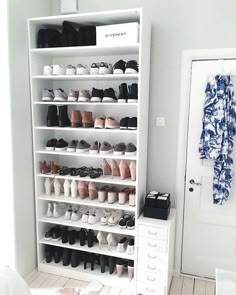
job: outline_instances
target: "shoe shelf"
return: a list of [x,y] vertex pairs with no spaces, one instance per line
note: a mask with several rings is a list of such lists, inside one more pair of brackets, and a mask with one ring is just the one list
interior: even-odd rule
[[88,56],[104,56],[121,55],[138,54],[139,50],[139,43],[133,45],[105,46],[94,46],[72,47],[66,47],[50,48],[30,49],[31,53],[36,54],[37,54],[56,57],[67,57]]
[[39,150],[40,151],[35,151],[36,154],[43,154],[52,155],[71,156],[77,157],[96,158],[101,158],[123,160],[121,159],[128,160],[136,160],[137,158],[136,156],[116,155],[112,154],[114,153],[106,154],[102,154],[96,153],[98,154],[92,154],[88,152],[81,153],[75,152],[66,152],[68,151],[59,152],[55,151]]
[[119,288],[122,286],[126,289],[132,290],[134,287],[134,279],[130,281],[126,272],[119,278],[116,273],[110,275],[108,271],[108,266],[105,273],[101,273],[100,266],[95,264],[93,272],[89,267],[85,270],[82,262],[78,267],[74,268],[70,266],[62,266],[62,262],[56,263],[55,262],[47,263],[44,259],[38,266],[38,271],[50,273],[60,276],[64,276],[85,281],[97,280],[106,286],[113,286]]
[[102,128],[104,129],[88,128],[82,128],[64,127],[60,127],[54,126],[56,127],[39,126],[35,126],[34,128],[40,130],[54,130],[73,131],[91,133],[89,132],[102,133],[102,132],[109,133],[126,133],[128,134],[135,133],[136,135],[137,131],[138,130],[130,130],[112,129],[108,129]]
[[99,223],[93,224],[83,223],[83,222],[79,220],[77,221],[65,220],[63,216],[58,218],[52,218],[54,217],[49,218],[49,217],[44,216],[39,218],[38,217],[38,222],[45,223],[61,225],[73,227],[78,228],[93,229],[91,230],[106,232],[113,232],[111,233],[127,236],[135,236],[135,229],[131,230],[127,229],[120,229],[118,225],[114,226],[107,226],[109,225],[104,226]]
[[[71,204],[93,208],[117,210],[134,215],[136,221],[141,212],[141,205],[146,192],[148,120],[150,44],[150,34],[151,30],[148,22],[148,18],[141,9],[122,10],[93,13],[53,16],[28,19],[30,76],[31,86],[31,103],[34,157],[35,195],[35,214],[37,237],[37,252],[38,270],[45,272],[87,281],[97,280],[106,285],[120,288],[121,284],[126,289],[136,294],[136,272],[134,272],[134,279],[130,282],[126,272],[120,279],[116,274],[110,275],[108,271],[101,273],[99,266],[95,265],[94,271],[84,268],[82,264],[75,268],[63,266],[62,263],[45,263],[45,246],[48,245],[85,251],[134,261],[135,269],[138,257],[137,246],[133,255],[117,252],[114,247],[109,251],[107,245],[102,245],[101,249],[97,243],[91,249],[86,246],[64,244],[60,241],[56,242],[44,240],[45,230],[53,225],[62,225],[77,228],[82,228],[111,233],[123,236],[133,236],[136,244],[138,240],[138,235],[137,227],[132,230],[122,229],[118,226],[102,226],[99,221],[95,224],[82,223],[82,221],[65,220],[64,216],[57,218],[46,217],[46,203],[51,202]],[[37,33],[40,29],[49,27],[54,28],[61,26],[64,20],[82,25],[96,24],[101,25],[117,24],[135,22],[139,22],[139,42],[132,45],[63,47],[51,48],[36,48]],[[98,184],[121,187],[129,187],[136,190],[136,207],[131,207],[128,202],[122,206],[117,202],[113,204],[100,203],[97,199],[64,197],[64,194],[59,196],[45,194],[44,182],[45,178],[94,182]],[[91,111],[94,119],[104,113],[108,116],[113,116],[121,119],[127,116],[131,117],[136,116],[138,121],[138,130],[107,129],[60,127],[46,127],[45,111],[49,105],[59,106],[68,105],[68,116],[72,111],[70,105],[83,111]],[[124,160],[136,160],[136,181],[132,181],[131,178],[122,180],[120,177],[102,176],[95,178],[54,174],[40,174],[39,161],[56,161],[61,165],[72,167],[78,163],[85,166],[95,165],[101,158]],[[103,89],[110,87],[117,91],[121,83],[131,84],[138,83],[138,99],[137,103],[85,102],[58,102],[52,101],[48,102],[42,101],[40,95],[43,89],[70,89],[79,90],[96,88]],[[108,155],[59,151],[48,151],[44,149],[46,142],[54,137],[63,137],[67,140],[78,136],[89,142],[95,140],[113,142],[134,142],[137,148],[137,155],[131,156],[107,154]],[[102,62],[114,64],[121,59],[127,61],[135,59],[139,65],[139,73],[135,74],[76,75],[54,75],[48,76],[42,75],[45,65],[63,65],[63,66],[80,64],[88,66],[95,62]]]
[[69,197],[65,197],[64,195],[56,196],[53,194],[49,195],[43,194],[37,197],[38,200],[48,201],[53,202],[66,203],[79,205],[83,206],[101,208],[117,210],[121,210],[125,211],[134,212],[136,208],[128,205],[128,201],[126,204],[122,205],[117,202],[112,204],[110,204],[107,202],[99,202],[97,199],[91,200],[88,198],[82,199],[79,197],[75,198]]
[[50,241],[46,241],[43,239],[42,239],[38,242],[41,244],[48,245],[65,248],[76,250],[93,253],[102,255],[106,255],[119,258],[130,260],[134,260],[134,255],[127,254],[126,252],[118,252],[116,248],[117,247],[111,246],[109,251],[108,246],[107,244],[102,244],[100,249],[98,243],[93,245],[94,246],[90,248],[86,245],[84,246],[80,246],[80,244],[78,243],[71,245],[68,243],[62,243],[62,241],[56,241],[58,242]]
[[61,102],[53,102],[55,101],[50,102],[38,101],[41,99],[38,99],[34,101],[33,104],[38,105],[67,105],[88,106],[97,106],[102,107],[107,106],[116,107],[120,106],[131,107],[137,107],[138,105],[138,103],[110,103],[100,102],[102,103],[94,102],[67,102],[69,101]]
[[42,80],[48,80],[67,81],[111,81],[109,80],[118,81],[122,80],[127,81],[134,80],[138,80],[139,76],[139,74],[106,74],[102,75],[64,75],[52,76],[36,75],[32,76],[32,79],[37,80],[35,79]]
[[130,179],[121,180],[120,177],[105,176],[101,176],[97,178],[83,177],[66,175],[52,174],[43,174],[39,173],[35,175],[38,177],[43,177],[48,178],[46,177],[53,178],[61,179],[66,180],[64,179],[73,180],[78,180],[76,181],[83,180],[88,182],[92,181],[97,183],[110,184],[118,185],[129,186],[133,187],[136,186],[136,181],[133,181]]

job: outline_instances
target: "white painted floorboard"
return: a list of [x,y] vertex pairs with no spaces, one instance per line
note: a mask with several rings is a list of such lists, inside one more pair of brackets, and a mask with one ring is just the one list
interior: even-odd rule
[[[32,295],[47,295],[48,290],[54,288],[83,288],[87,286],[88,282],[81,281],[73,279],[35,271],[31,276],[27,278],[26,282],[27,282],[31,290]],[[182,276],[177,277],[173,277],[172,283],[169,295],[215,295],[215,284],[213,281],[209,281]],[[104,286],[99,295],[133,295],[129,291],[120,289],[112,288]]]

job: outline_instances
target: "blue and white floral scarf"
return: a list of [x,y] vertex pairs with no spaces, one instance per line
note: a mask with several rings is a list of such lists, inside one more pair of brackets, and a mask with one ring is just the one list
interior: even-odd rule
[[210,159],[214,160],[213,198],[214,204],[221,204],[228,199],[233,179],[233,160],[232,156],[233,148],[233,138],[235,134],[236,112],[236,101],[234,95],[233,85],[230,76],[222,75],[217,75],[211,80],[213,81],[207,83],[206,92],[205,90],[206,95],[204,107],[204,114],[202,124],[202,130],[199,150],[201,159]]

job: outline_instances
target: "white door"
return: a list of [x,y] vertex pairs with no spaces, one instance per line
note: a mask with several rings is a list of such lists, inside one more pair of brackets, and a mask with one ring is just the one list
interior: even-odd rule
[[[205,88],[209,77],[218,74],[222,64],[216,60],[210,61],[196,61],[192,63],[192,70],[189,117],[188,141],[185,196],[184,227],[182,258],[182,272],[188,274],[207,277],[214,277],[216,268],[219,268],[236,271],[236,180],[233,184],[229,200],[223,205],[214,205],[212,194],[213,170],[213,162],[210,160],[200,160],[198,151],[202,124],[203,108],[205,96]],[[224,68],[228,70],[232,76],[235,92],[236,94],[236,60],[224,61]],[[236,142],[235,140],[234,151],[234,167],[236,172]],[[201,185],[190,184],[191,180]]]

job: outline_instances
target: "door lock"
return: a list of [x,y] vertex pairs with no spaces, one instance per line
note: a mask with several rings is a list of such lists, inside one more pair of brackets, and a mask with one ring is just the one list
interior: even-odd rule
[[194,182],[196,181],[193,179],[192,179],[188,182],[193,185],[201,186],[202,184],[198,182]]

